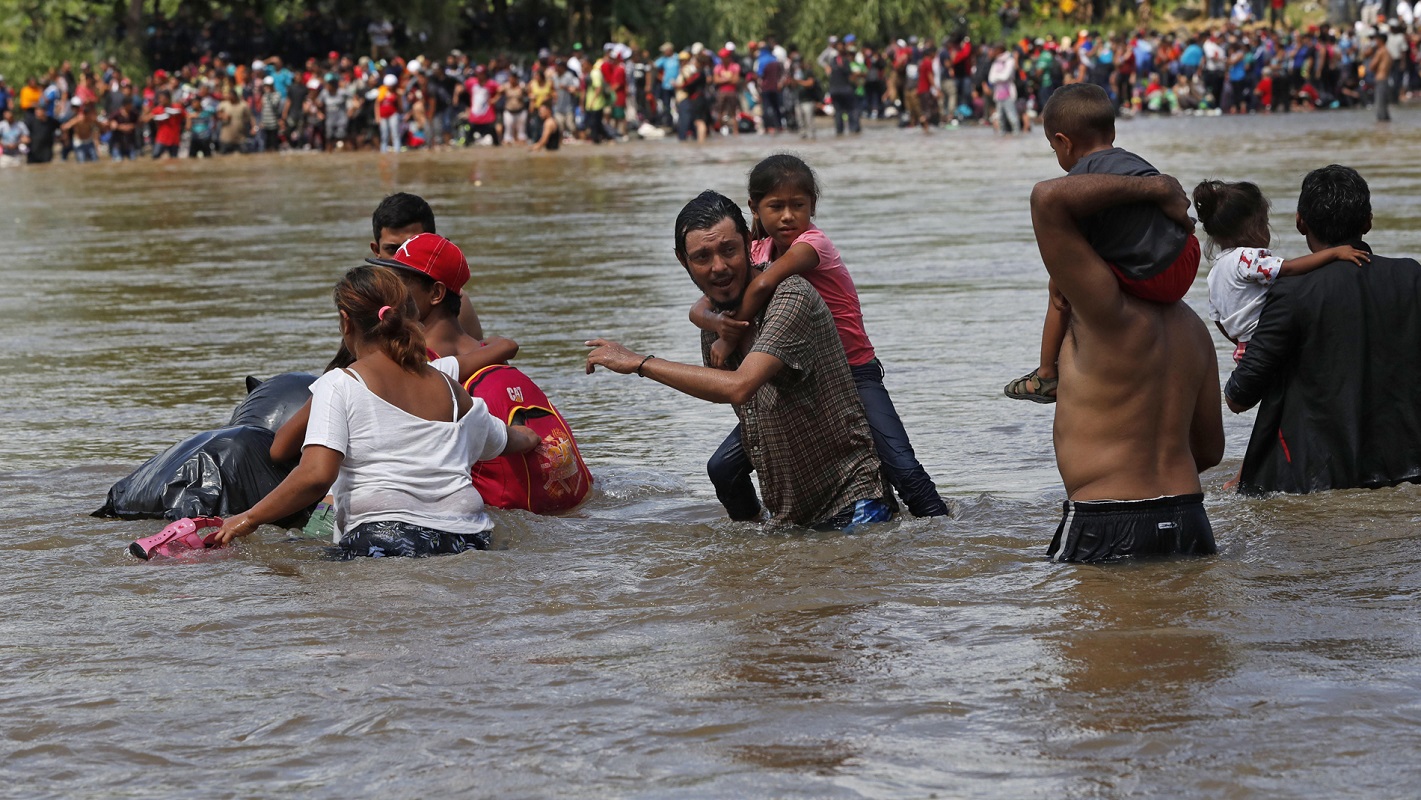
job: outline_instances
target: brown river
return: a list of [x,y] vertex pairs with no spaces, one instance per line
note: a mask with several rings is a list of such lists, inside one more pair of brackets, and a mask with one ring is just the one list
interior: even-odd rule
[[[1124,798],[1412,797],[1421,774],[1421,488],[1248,500],[1220,492],[1241,461],[1252,417],[1227,415],[1227,458],[1204,478],[1221,553],[1215,558],[1105,566],[1052,565],[1043,558],[1064,499],[1050,448],[1051,408],[1006,400],[1000,387],[1035,364],[1046,281],[1032,238],[1026,198],[1034,182],[1060,174],[1043,136],[1003,140],[980,128],[924,135],[874,128],[855,140],[742,139],[699,147],[653,141],[540,155],[482,149],[432,154],[267,157],[10,170],[0,173],[0,538],[0,780],[11,797]],[[322,545],[266,527],[234,549],[186,563],[139,563],[125,546],[162,523],[91,519],[110,484],[174,441],[225,423],[247,376],[322,369],[338,342],[330,286],[368,252],[370,212],[385,193],[422,193],[474,268],[470,287],[487,331],[521,343],[518,361],[570,420],[598,483],[592,500],[565,519],[496,511],[496,550],[422,560],[326,561]],[[698,339],[686,316],[698,293],[672,255],[672,219],[685,200],[709,187],[743,200],[748,169],[777,146],[798,152],[819,170],[824,192],[817,221],[841,248],[861,292],[866,324],[920,458],[959,512],[952,520],[900,520],[857,535],[772,533],[724,519],[702,468],[734,414],[633,376],[583,375],[584,340],[601,334],[668,359],[698,360]],[[1290,212],[1305,171],[1335,161],[1357,167],[1372,184],[1379,253],[1421,256],[1421,144],[1416,113],[1403,110],[1386,130],[1361,113],[1122,122],[1118,140],[1191,186],[1205,177],[1257,180],[1275,203],[1275,243],[1286,256],[1304,252]],[[1188,301],[1206,309],[1203,271]],[[1231,348],[1216,336],[1225,376]]]

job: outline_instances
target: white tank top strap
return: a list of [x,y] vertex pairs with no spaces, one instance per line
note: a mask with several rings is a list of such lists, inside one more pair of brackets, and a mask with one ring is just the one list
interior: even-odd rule
[[452,409],[451,414],[451,421],[458,422],[460,418],[457,396],[453,380],[447,374],[440,372],[441,377],[443,377],[449,389]]
[[341,368],[342,372],[355,379],[368,389],[368,386],[358,372],[355,371],[349,368]]

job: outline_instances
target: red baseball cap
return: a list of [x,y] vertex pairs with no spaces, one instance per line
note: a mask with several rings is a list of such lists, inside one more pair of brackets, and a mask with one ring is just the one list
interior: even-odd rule
[[372,257],[364,259],[370,264],[420,273],[442,284],[455,295],[460,295],[463,287],[470,278],[470,270],[462,251],[448,239],[433,233],[421,233],[405,242],[390,259]]

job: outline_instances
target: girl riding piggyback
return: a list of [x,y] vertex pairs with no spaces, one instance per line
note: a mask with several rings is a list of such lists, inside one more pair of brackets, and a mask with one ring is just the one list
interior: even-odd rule
[[[721,367],[737,350],[781,282],[793,274],[803,276],[821,296],[833,317],[872,432],[876,451],[891,482],[914,516],[935,516],[949,513],[934,484],[917,459],[901,421],[883,383],[884,370],[865,331],[857,290],[838,250],[812,220],[820,194],[814,171],[798,157],[781,153],[759,162],[749,176],[749,205],[753,219],[750,258],[759,273],[749,282],[737,309],[718,313],[704,296],[691,308],[691,322],[720,336],[711,349],[712,366]],[[707,467],[718,496],[733,519],[758,519],[760,507],[748,475],[754,469],[741,444],[741,429],[737,426],[713,456]]]
[[1269,290],[1279,278],[1305,274],[1337,261],[1348,260],[1362,266],[1370,260],[1368,252],[1344,245],[1286,260],[1270,251],[1269,202],[1257,185],[1249,182],[1204,181],[1194,189],[1193,198],[1199,220],[1212,242],[1212,267],[1208,277],[1210,316],[1224,336],[1235,344],[1234,362],[1240,361],[1257,326]]

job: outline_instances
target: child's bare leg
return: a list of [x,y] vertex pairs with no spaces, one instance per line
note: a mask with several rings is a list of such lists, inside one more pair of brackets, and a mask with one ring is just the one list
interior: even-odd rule
[[1069,322],[1069,306],[1064,297],[1056,289],[1053,282],[1050,286],[1051,298],[1044,321],[1041,348],[1040,362],[1036,373],[1043,379],[1058,379],[1058,370],[1057,365]]

